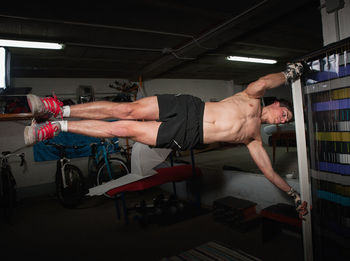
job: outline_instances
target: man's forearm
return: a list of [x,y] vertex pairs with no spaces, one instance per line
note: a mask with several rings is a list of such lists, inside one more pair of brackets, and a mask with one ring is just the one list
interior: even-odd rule
[[308,212],[307,207],[307,203],[302,201],[300,197],[300,194],[296,191],[290,186],[289,186],[287,182],[282,179],[278,174],[274,172],[274,174],[270,176],[265,175],[271,182],[272,183],[279,188],[287,193],[287,194],[294,202],[295,207],[297,212],[299,213],[299,217],[301,218],[307,214]]
[[291,187],[289,184],[276,173],[275,172],[271,175],[265,175],[265,176],[270,182],[283,191],[286,192],[290,191]]

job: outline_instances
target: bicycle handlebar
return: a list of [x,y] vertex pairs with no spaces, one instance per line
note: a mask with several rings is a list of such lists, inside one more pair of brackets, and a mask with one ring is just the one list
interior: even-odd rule
[[[97,149],[97,147],[105,146],[108,151],[109,144],[110,145],[114,146],[118,144],[119,144],[119,140],[114,141],[111,139],[105,138],[101,138],[99,143],[95,143],[95,142],[90,144],[90,146],[92,150],[92,154],[95,154]],[[116,150],[116,152],[118,152],[125,156],[129,154],[128,151],[128,149],[126,149],[122,146],[118,146],[118,147]]]
[[96,143],[97,142],[91,143],[90,144],[91,148],[93,146],[104,146],[107,142],[108,144],[106,145],[112,144],[110,145],[115,145],[119,144],[119,140],[114,141],[111,139],[106,138],[102,138],[101,137],[100,142]]
[[12,153],[9,151],[5,151],[1,153],[0,158],[1,160],[5,159],[9,159],[11,157],[19,157],[21,160],[20,166],[23,166],[25,162],[25,153]]
[[77,145],[71,146],[65,145],[54,143],[44,142],[45,145],[53,146],[54,147],[58,149],[58,150],[63,149],[78,149],[83,148],[87,145],[83,145],[79,146]]

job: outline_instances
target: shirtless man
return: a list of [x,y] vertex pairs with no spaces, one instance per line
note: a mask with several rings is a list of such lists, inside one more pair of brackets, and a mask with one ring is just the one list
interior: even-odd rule
[[[219,102],[203,102],[198,98],[188,95],[159,95],[145,98],[129,103],[117,103],[105,101],[100,101],[69,106],[65,106],[56,98],[40,98],[34,95],[27,95],[28,103],[35,118],[40,119],[60,116],[87,119],[78,121],[68,121],[64,120],[35,123],[25,128],[24,136],[26,145],[30,145],[53,137],[62,131],[103,138],[117,137],[128,138],[151,146],[184,150],[193,148],[200,144],[208,144],[216,142],[242,143],[246,145],[254,161],[269,181],[292,197],[300,216],[307,215],[306,201],[302,203],[299,194],[292,188],[273,170],[271,162],[263,146],[260,131],[261,123],[278,124],[290,121],[293,117],[292,109],[277,101],[270,105],[261,108],[260,99],[267,90],[283,85],[300,77],[303,67],[300,63],[288,65],[286,71],[267,75],[248,85],[245,90]],[[112,122],[102,120],[113,118],[120,120]]]

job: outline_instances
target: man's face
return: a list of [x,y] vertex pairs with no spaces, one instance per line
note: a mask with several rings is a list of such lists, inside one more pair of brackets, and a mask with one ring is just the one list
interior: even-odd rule
[[278,124],[285,123],[291,120],[293,116],[292,112],[285,107],[281,107],[279,102],[275,102],[271,105],[269,113],[269,123],[272,124]]

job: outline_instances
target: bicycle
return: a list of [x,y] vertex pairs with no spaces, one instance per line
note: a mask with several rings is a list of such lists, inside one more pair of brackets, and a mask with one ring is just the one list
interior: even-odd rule
[[81,170],[76,166],[70,163],[70,159],[67,156],[66,149],[80,149],[86,146],[68,146],[54,143],[44,142],[45,145],[51,146],[55,148],[59,151],[59,160],[57,160],[57,166],[55,178],[56,187],[56,191],[58,199],[62,205],[67,208],[73,208],[79,205],[86,192],[85,185],[84,177]]
[[11,167],[8,160],[11,157],[19,157],[21,160],[20,166],[23,166],[25,162],[24,153],[17,154],[9,151],[3,151],[0,156],[1,165],[0,192],[0,204],[3,211],[3,215],[5,219],[9,224],[11,221],[17,201],[16,190],[16,181],[12,173]]
[[[129,173],[128,163],[129,161],[129,157],[127,151],[122,148],[123,147],[118,146],[120,140],[101,139],[99,143],[91,143],[91,154],[88,159],[88,174],[92,182],[91,186],[97,185],[101,185],[107,182],[121,177]],[[117,157],[111,157],[110,155],[113,151],[118,152],[126,158],[127,162]],[[110,197],[106,193],[105,196]]]

